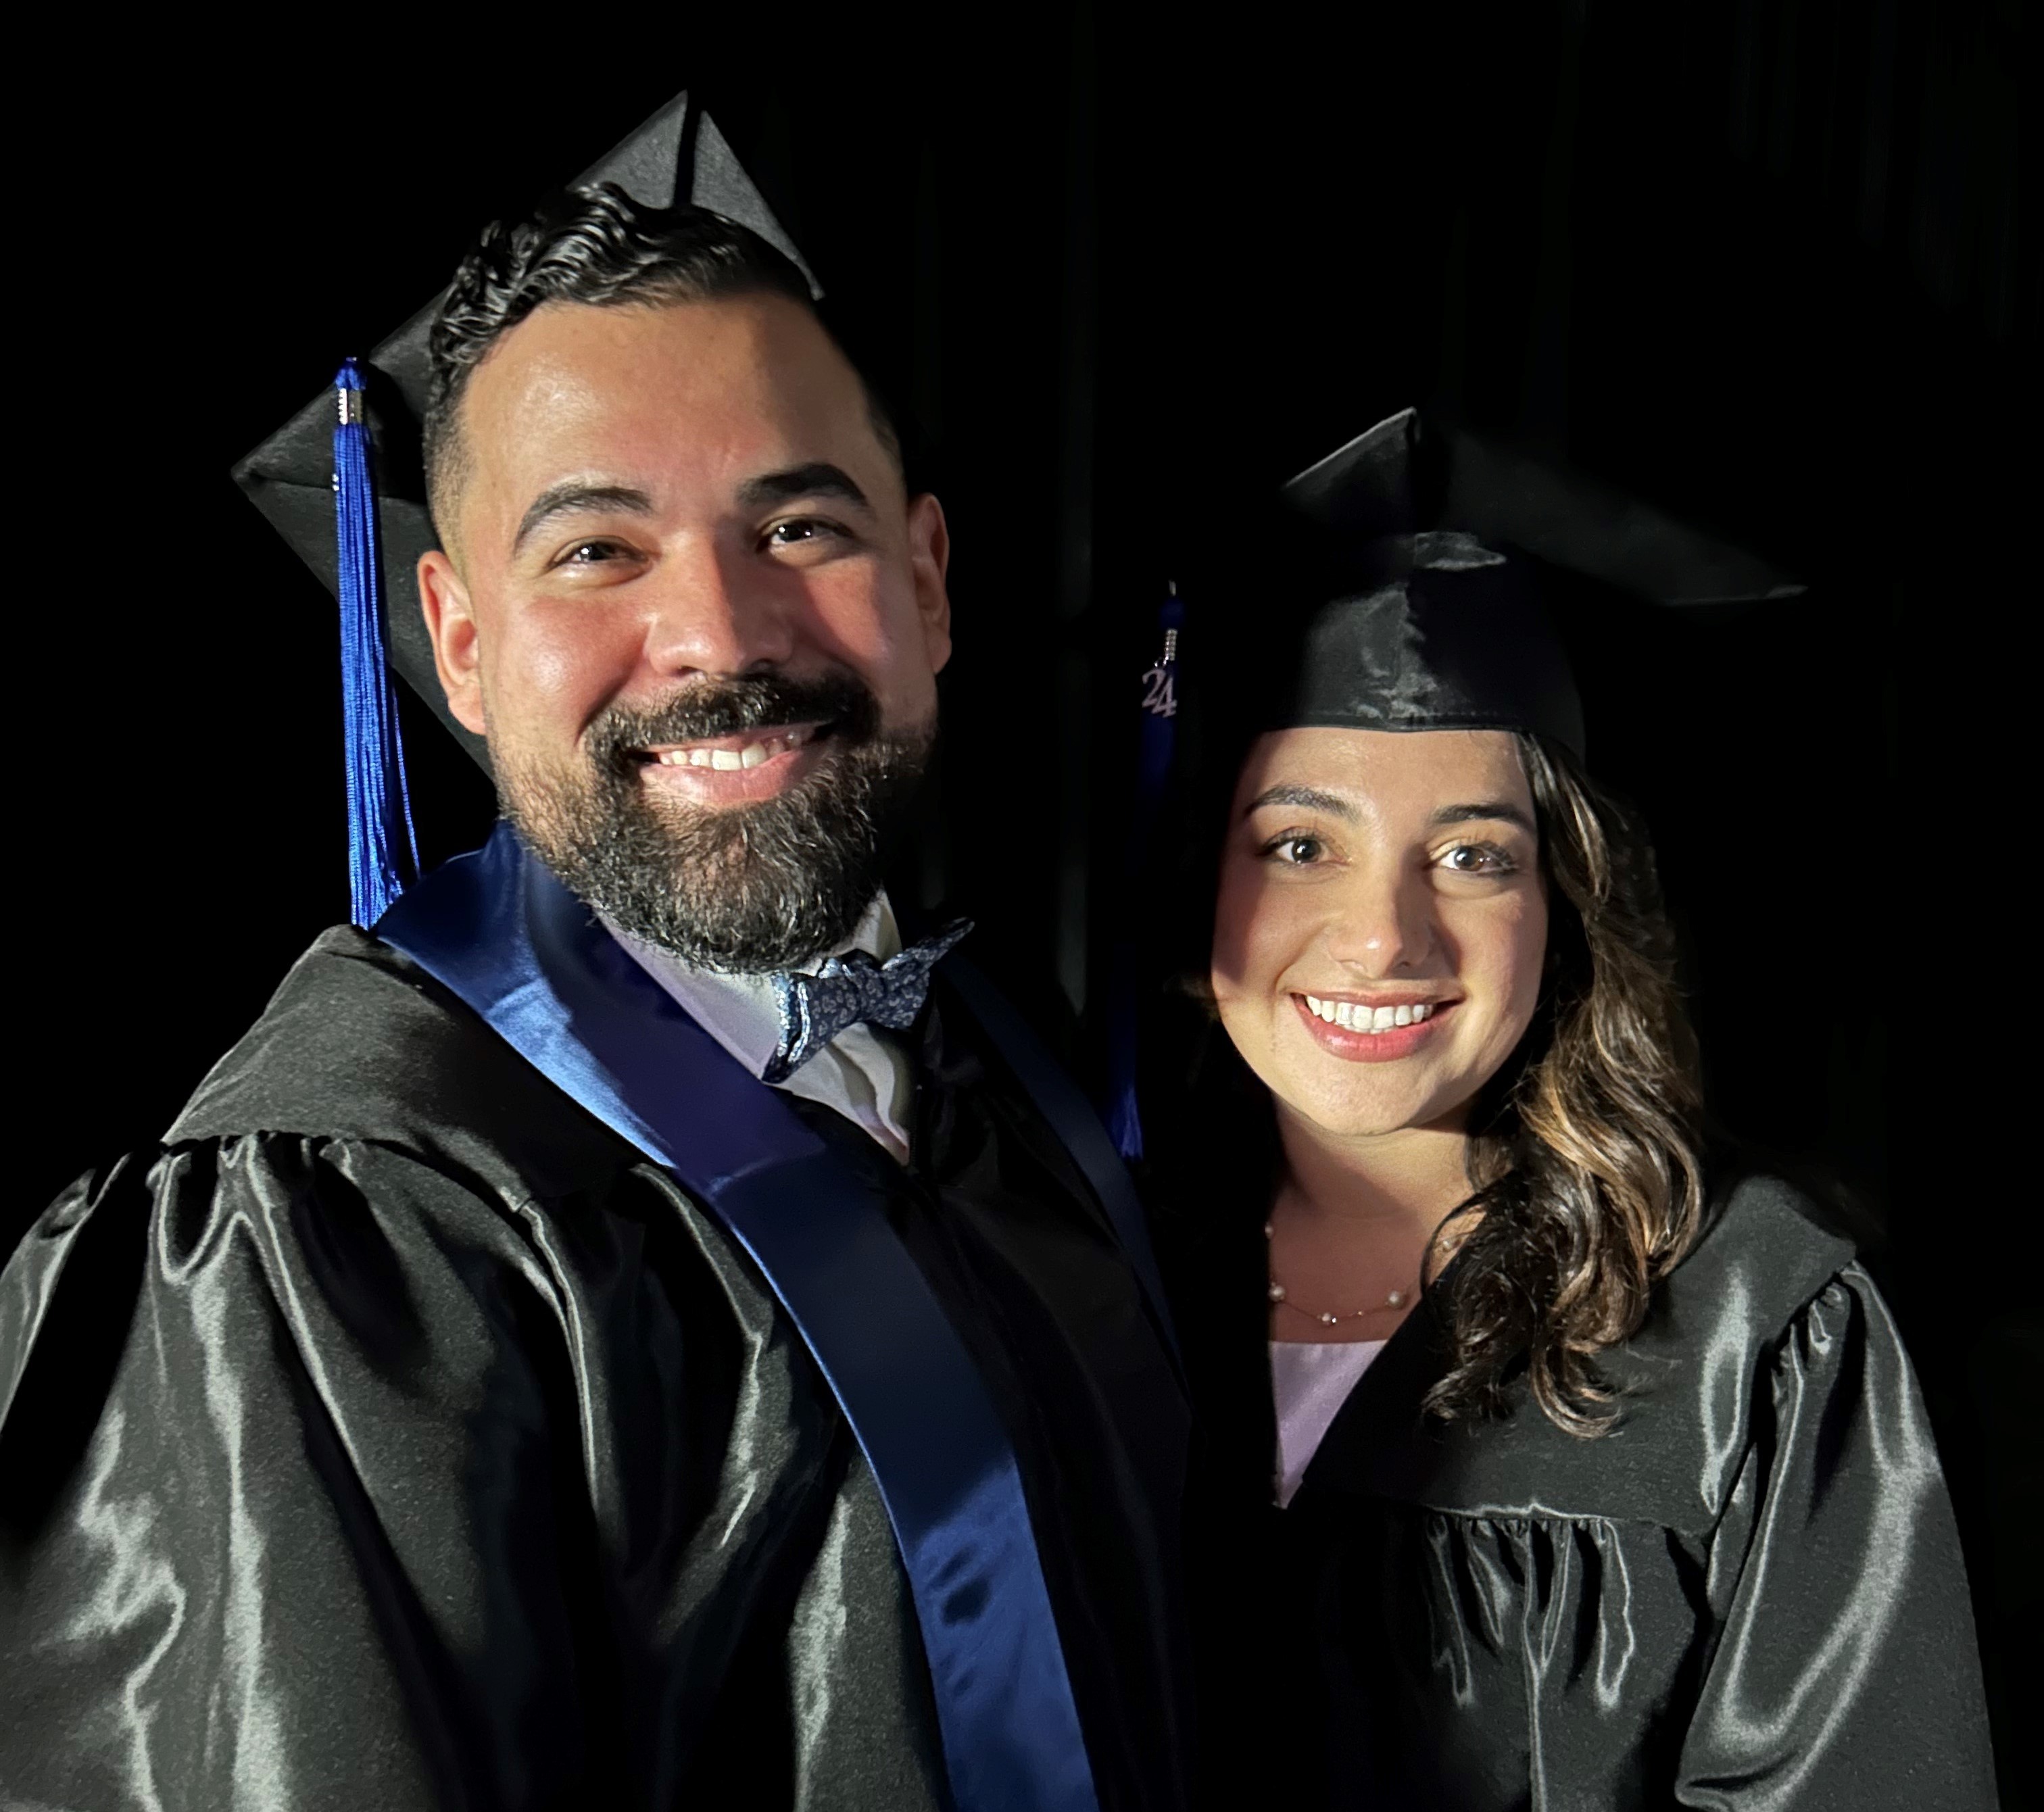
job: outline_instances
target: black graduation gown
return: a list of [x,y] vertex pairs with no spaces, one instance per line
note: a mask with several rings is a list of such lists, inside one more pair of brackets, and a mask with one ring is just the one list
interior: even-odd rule
[[1564,1435],[1523,1399],[1503,1422],[1445,1429],[1422,1421],[1420,1400],[1442,1369],[1435,1326],[1423,1303],[1391,1339],[1339,1413],[1288,1509],[1271,1507],[1275,1449],[1262,1214],[1220,1210],[1181,1253],[1174,1288],[1205,1441],[1196,1473],[1193,1564],[1213,1803],[1463,1812],[1686,1806],[1805,1811],[1990,1807],[1996,1800],[1970,1605],[1947,1495],[1916,1387],[1886,1307],[1846,1242],[1823,1229],[1786,1184],[1756,1177],[1730,1192],[1697,1247],[1658,1290],[1646,1325],[1604,1365],[1623,1405],[1617,1431],[1589,1442]]
[[[463,1005],[373,939],[341,929],[316,942],[252,1031],[206,1081],[158,1150],[79,1183],[29,1233],[0,1281],[0,1791],[6,1802],[109,1807],[792,1807],[908,1812],[946,1802],[929,1680],[905,1576],[877,1488],[827,1385],[747,1256],[673,1180],[533,1071]],[[1183,1802],[1189,1735],[1178,1565],[1187,1421],[1181,1382],[1096,1199],[942,977],[919,1027],[916,1161],[905,1172],[840,1115],[794,1104],[853,1162],[886,1172],[901,1233],[979,1359],[1016,1445],[1103,1805],[1162,1810]]]

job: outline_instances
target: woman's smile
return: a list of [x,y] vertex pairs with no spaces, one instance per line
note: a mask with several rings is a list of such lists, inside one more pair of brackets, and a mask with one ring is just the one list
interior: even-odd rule
[[1437,1041],[1441,1026],[1457,1004],[1454,1000],[1399,999],[1366,1000],[1354,996],[1296,992],[1289,996],[1308,1031],[1321,1048],[1346,1061],[1381,1062],[1404,1059]]

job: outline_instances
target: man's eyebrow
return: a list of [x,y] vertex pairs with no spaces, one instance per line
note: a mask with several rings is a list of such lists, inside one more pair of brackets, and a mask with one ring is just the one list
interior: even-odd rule
[[1282,805],[1322,812],[1350,823],[1355,821],[1358,815],[1354,806],[1339,796],[1315,788],[1281,784],[1266,790],[1249,804],[1247,812],[1267,806]]
[[634,487],[569,479],[548,487],[532,502],[521,520],[511,547],[514,555],[534,532],[551,519],[569,513],[592,511],[614,512],[638,516],[650,516],[655,509],[648,494]]
[[1445,805],[1431,814],[1431,823],[1439,827],[1479,820],[1500,820],[1517,826],[1530,834],[1538,835],[1537,827],[1529,815],[1516,804],[1502,799]]
[[813,462],[782,470],[762,474],[746,481],[740,488],[736,497],[742,508],[755,509],[813,497],[834,497],[870,512],[871,506],[863,490],[841,467],[827,462]]

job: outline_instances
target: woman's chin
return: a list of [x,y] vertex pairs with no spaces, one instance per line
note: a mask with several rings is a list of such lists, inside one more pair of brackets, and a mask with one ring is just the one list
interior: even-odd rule
[[1345,1073],[1331,1077],[1323,1073],[1325,1065],[1316,1065],[1303,1074],[1290,1065],[1262,1077],[1285,1110],[1308,1121],[1328,1136],[1346,1139],[1380,1137],[1453,1118],[1457,1092],[1441,1086],[1439,1077],[1366,1073],[1358,1076],[1353,1066],[1343,1065]]
[[1440,1116],[1429,1113],[1425,1106],[1333,1100],[1311,1104],[1287,1103],[1287,1106],[1309,1119],[1325,1135],[1345,1140],[1381,1138],[1431,1123]]

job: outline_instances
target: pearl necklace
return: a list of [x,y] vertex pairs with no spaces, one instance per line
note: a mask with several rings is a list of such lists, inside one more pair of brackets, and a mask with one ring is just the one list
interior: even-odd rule
[[[1320,1324],[1332,1328],[1344,1321],[1404,1309],[1413,1293],[1404,1288],[1393,1288],[1381,1303],[1343,1313],[1309,1311],[1290,1301],[1285,1287],[1276,1277],[1273,1271],[1268,1287],[1268,1299],[1274,1307],[1284,1307],[1300,1314],[1310,1315]],[[1266,1220],[1264,1228],[1267,1242],[1274,1236],[1274,1222]]]

